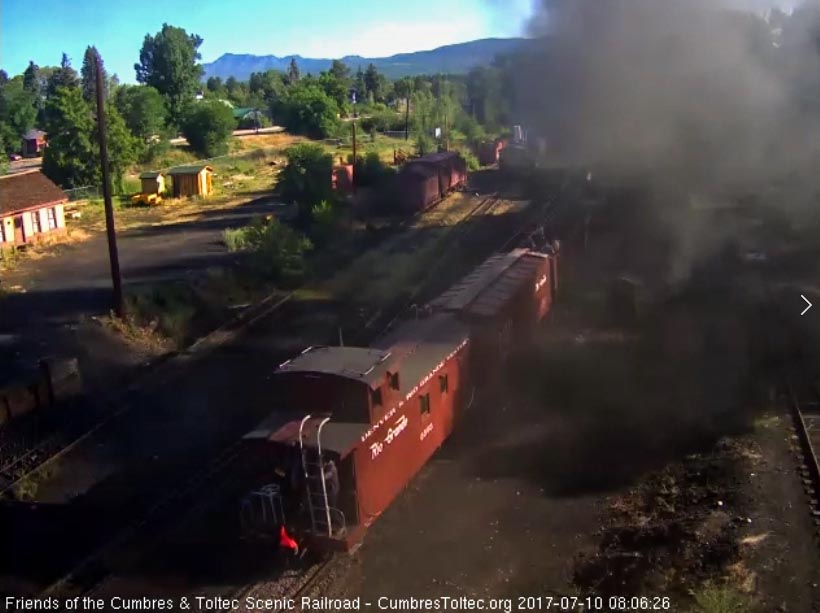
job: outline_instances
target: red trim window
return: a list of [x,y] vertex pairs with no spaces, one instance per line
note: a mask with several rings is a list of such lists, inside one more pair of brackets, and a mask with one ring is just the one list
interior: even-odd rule
[[32,227],[33,233],[40,233],[43,231],[40,218],[39,211],[31,211],[30,215],[32,222]]
[[49,207],[47,210],[47,219],[48,227],[49,231],[57,228],[56,215],[56,211],[54,207]]

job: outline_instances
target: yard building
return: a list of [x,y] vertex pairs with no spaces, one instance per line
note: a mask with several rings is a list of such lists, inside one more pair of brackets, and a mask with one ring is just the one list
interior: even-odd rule
[[23,156],[28,157],[35,157],[41,155],[46,145],[46,135],[44,131],[33,129],[25,133],[21,140],[21,151]]
[[165,180],[164,173],[156,171],[148,171],[140,174],[139,177],[141,184],[141,194],[160,194],[165,191]]
[[251,107],[238,107],[232,109],[233,114],[239,128],[249,129],[255,127],[262,126],[264,115],[259,109]]
[[175,198],[198,196],[209,196],[213,190],[213,184],[212,180],[213,172],[213,167],[206,165],[189,165],[173,168],[167,172],[173,179],[172,193]]
[[0,248],[12,248],[27,245],[65,232],[64,204],[68,199],[64,192],[38,170],[0,177]]

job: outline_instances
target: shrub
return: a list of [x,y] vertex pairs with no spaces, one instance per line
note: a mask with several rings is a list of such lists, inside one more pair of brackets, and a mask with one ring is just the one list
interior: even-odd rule
[[339,213],[338,208],[332,201],[324,200],[312,208],[311,214],[312,218],[311,231],[311,235],[316,242],[321,243],[327,242],[336,230],[339,219]]
[[190,105],[183,116],[181,129],[183,134],[194,151],[206,157],[214,157],[225,154],[228,149],[228,140],[235,126],[235,120],[229,107],[218,101],[206,101],[202,100]]
[[[383,185],[396,171],[381,160],[377,152],[370,152],[363,158],[358,155],[355,164],[355,176],[356,184],[363,187]],[[353,163],[352,154],[348,158],[348,163]]]
[[287,202],[294,202],[298,205],[300,222],[305,226],[309,223],[313,205],[332,198],[332,175],[333,157],[318,145],[306,143],[289,148],[285,153],[288,163],[280,174],[279,181],[280,194]]
[[284,277],[301,278],[305,272],[305,256],[313,247],[311,240],[280,222],[275,217],[269,219],[255,218],[250,225],[239,229],[227,229],[223,234],[223,240],[230,251],[245,251],[251,254],[251,264],[259,272],[268,277],[280,279]]
[[480,169],[480,164],[478,159],[472,152],[464,150],[459,153],[465,159],[467,166],[468,170],[473,171]]

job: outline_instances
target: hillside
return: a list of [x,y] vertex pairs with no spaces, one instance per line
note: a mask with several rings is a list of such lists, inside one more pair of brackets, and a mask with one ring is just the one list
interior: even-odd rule
[[[444,46],[430,50],[398,54],[389,57],[377,58],[367,58],[355,55],[339,58],[354,71],[360,66],[364,69],[369,63],[373,63],[383,74],[390,78],[398,78],[403,76],[421,74],[449,73],[453,74],[464,73],[476,66],[490,63],[496,55],[513,51],[521,47],[527,40],[522,38],[502,39],[491,38]],[[291,59],[295,59],[302,73],[316,74],[330,67],[332,59],[304,58],[298,55],[278,56],[271,55],[263,56],[226,53],[213,62],[203,64],[205,79],[214,75],[225,79],[232,76],[240,80],[247,80],[252,72],[259,72],[271,69],[286,71]]]

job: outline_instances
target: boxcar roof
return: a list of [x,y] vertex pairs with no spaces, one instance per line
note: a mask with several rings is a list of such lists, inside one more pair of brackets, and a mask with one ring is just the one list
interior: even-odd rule
[[365,382],[370,385],[381,380],[387,371],[391,354],[387,352],[369,348],[329,346],[308,347],[298,356],[280,365],[278,372],[306,372],[330,374]]
[[374,342],[374,346],[385,349],[389,348],[398,362],[399,384],[402,392],[408,392],[469,338],[469,328],[449,313],[436,313],[426,317],[405,322]]
[[459,157],[459,152],[453,152],[445,151],[426,155],[416,158],[408,160],[407,164],[422,163],[439,163],[443,161],[447,161]]
[[496,315],[520,289],[524,283],[530,283],[548,255],[527,251],[509,267],[491,284],[482,291],[471,303],[466,310],[468,314],[481,317],[490,317]]
[[488,288],[524,255],[528,251],[525,249],[517,249],[510,252],[492,256],[486,260],[478,267],[440,296],[430,303],[433,308],[448,310],[461,310],[465,308],[477,298],[479,294]]
[[[252,441],[261,441],[286,445],[299,445],[299,428],[304,415],[290,411],[278,411],[272,413],[261,422],[254,430],[246,434],[242,439]],[[366,423],[338,422],[331,419],[323,428],[321,440],[323,450],[331,451],[343,456],[352,451],[370,426]],[[322,418],[318,416],[305,424],[304,434],[306,446],[316,447],[318,428]]]

